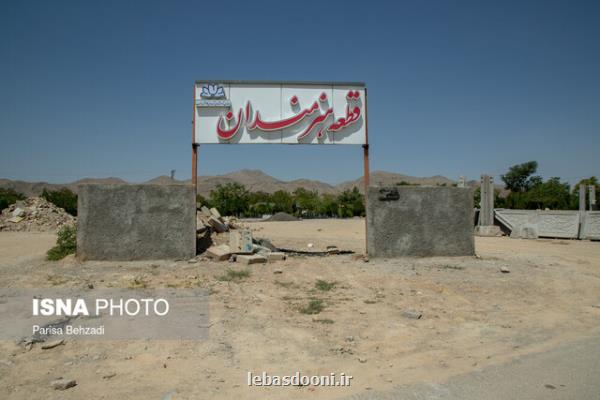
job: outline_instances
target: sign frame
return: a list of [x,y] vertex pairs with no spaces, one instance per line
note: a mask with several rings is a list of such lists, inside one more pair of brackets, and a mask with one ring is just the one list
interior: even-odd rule
[[[197,99],[196,95],[199,87],[203,84],[244,85],[266,86],[273,85],[287,86],[318,87],[360,87],[364,92],[364,103],[362,109],[364,124],[364,143],[360,144],[363,149],[363,174],[365,209],[365,216],[368,208],[366,206],[370,174],[369,159],[368,105],[368,93],[366,84],[362,82],[334,81],[286,81],[264,80],[229,80],[204,79],[200,80],[196,80],[193,87],[193,107],[192,130],[192,182],[194,186],[194,191],[197,196],[198,162],[198,156],[200,143],[196,142],[196,119],[198,111]],[[219,92],[215,92],[215,100],[224,102],[229,101],[222,98],[226,97]],[[367,226],[365,217],[365,254],[367,254]],[[223,103],[218,105],[223,107],[232,103]],[[203,145],[218,144],[222,143],[202,143]],[[348,145],[358,145],[358,143],[348,143]],[[292,144],[282,142],[274,144]]]

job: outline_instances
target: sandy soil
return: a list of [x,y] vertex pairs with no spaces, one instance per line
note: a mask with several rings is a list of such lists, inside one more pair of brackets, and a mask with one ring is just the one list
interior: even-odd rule
[[[32,287],[61,286],[128,287],[135,278],[151,286],[205,287],[210,289],[210,338],[192,342],[158,341],[67,341],[66,345],[43,351],[37,344],[29,351],[10,341],[0,342],[0,398],[17,399],[110,399],[187,399],[210,398],[222,399],[337,398],[370,390],[387,390],[396,385],[420,382],[440,382],[453,375],[508,361],[519,355],[546,350],[564,342],[600,334],[600,242],[545,240],[528,241],[505,238],[475,238],[478,257],[373,260],[367,261],[352,255],[320,257],[293,257],[285,261],[249,267],[251,276],[238,283],[215,280],[227,267],[243,268],[235,264],[212,262],[92,262],[80,263],[71,257],[59,262],[44,261],[44,253],[54,242],[53,234],[0,233],[0,287]],[[343,249],[363,250],[364,220],[315,220],[311,221],[251,223],[255,236],[270,238],[276,245],[306,250],[309,242],[316,251],[334,243]],[[325,375],[342,372],[353,376],[351,387],[247,387],[247,371],[255,373]],[[298,310],[314,297],[323,300],[327,307],[318,315],[304,315]],[[60,376],[77,380],[78,386],[62,392],[51,389],[49,383]],[[322,292],[314,287],[317,279],[336,283],[332,290]],[[402,312],[411,308],[424,314],[421,320],[407,319]],[[510,268],[510,273],[500,273],[500,267]]]

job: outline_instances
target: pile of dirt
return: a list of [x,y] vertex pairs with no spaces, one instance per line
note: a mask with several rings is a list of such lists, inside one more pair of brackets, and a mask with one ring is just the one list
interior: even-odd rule
[[0,218],[0,231],[46,232],[54,232],[59,230],[62,226],[75,224],[76,218],[67,213],[64,209],[60,208],[40,197],[31,197],[21,201],[18,201],[2,211]]
[[266,221],[297,221],[300,220],[296,217],[287,213],[283,212],[278,212],[273,215],[265,220]]

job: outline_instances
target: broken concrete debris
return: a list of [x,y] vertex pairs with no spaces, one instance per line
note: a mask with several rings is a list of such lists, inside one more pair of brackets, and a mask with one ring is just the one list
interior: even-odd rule
[[241,254],[253,254],[253,243],[251,231],[248,229],[240,229],[242,230],[231,231],[229,237],[229,245],[233,252]]
[[[261,238],[254,238],[251,230],[235,217],[227,216],[223,217],[217,209],[204,206],[197,205],[197,243],[203,242],[198,245],[199,252],[204,252],[205,256],[216,261],[223,261],[238,262],[248,265],[258,263],[281,261],[285,260],[289,254],[319,256],[349,254],[354,252],[340,249],[334,245],[327,246],[326,251],[302,251],[278,248],[267,239]],[[314,244],[310,243],[308,247],[313,248]]]
[[237,255],[236,257],[236,261],[243,264],[247,265],[263,263],[265,263],[269,260],[264,255],[258,254],[252,254],[250,255]]
[[402,312],[402,316],[409,319],[415,319],[417,320],[422,318],[422,313],[419,312],[411,309],[409,309]]
[[206,255],[210,258],[217,261],[224,261],[229,259],[232,253],[231,248],[227,245],[223,244],[223,245],[209,247],[206,251]]
[[0,216],[0,231],[16,231],[39,232],[53,232],[58,231],[64,225],[75,224],[76,218],[67,213],[64,209],[60,208],[40,197],[31,197],[24,200],[20,200],[3,210]]
[[57,340],[50,342],[44,343],[41,347],[42,350],[46,350],[55,348],[56,347],[64,344],[64,339],[59,339],[61,340]]
[[60,378],[51,382],[51,387],[56,390],[64,390],[68,389],[77,385],[77,384],[76,380],[70,379]]
[[266,256],[269,262],[274,261],[278,261],[287,259],[285,253],[281,252],[270,252],[266,254]]

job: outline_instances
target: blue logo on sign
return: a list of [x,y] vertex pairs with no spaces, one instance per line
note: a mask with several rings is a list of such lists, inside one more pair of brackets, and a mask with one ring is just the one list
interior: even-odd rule
[[216,99],[221,98],[225,98],[225,94],[223,86],[220,84],[209,83],[211,84],[206,84],[202,85],[201,92],[201,97],[205,98]]

